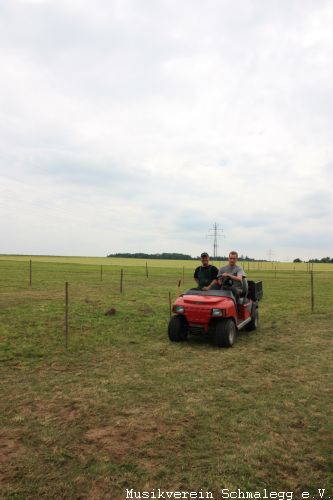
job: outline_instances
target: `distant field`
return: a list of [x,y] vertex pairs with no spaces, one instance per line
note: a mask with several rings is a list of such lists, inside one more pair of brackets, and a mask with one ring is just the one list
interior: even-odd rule
[[[325,489],[325,500],[333,493],[332,466],[332,424],[329,411],[332,400],[332,379],[333,265],[314,265],[315,304],[313,314],[310,305],[310,276],[304,264],[265,263],[249,269],[248,277],[264,282],[264,298],[260,305],[261,328],[255,333],[240,333],[233,349],[218,349],[205,339],[193,338],[182,344],[169,343],[166,332],[169,315],[169,292],[173,300],[180,291],[193,285],[194,261],[148,261],[148,278],[145,260],[100,258],[32,257],[32,282],[29,286],[30,257],[8,257],[0,256],[0,371],[1,381],[0,406],[0,498],[15,499],[125,499],[126,487],[138,491],[167,490],[212,492],[215,499],[221,499],[221,489],[252,491],[293,491],[295,500],[301,500],[301,491],[308,491],[319,500],[318,488]],[[65,349],[64,310],[64,284],[69,283],[69,349]],[[120,269],[123,273],[123,293],[120,293]],[[116,314],[104,315],[112,307]]]
[[[150,267],[181,268],[184,266],[187,269],[193,269],[197,264],[195,260],[175,260],[153,259],[141,259],[105,257],[83,257],[39,256],[14,256],[0,255],[0,260],[6,260],[22,262],[28,262],[31,260],[34,262],[46,262],[75,264],[113,266],[125,267],[130,266],[138,267],[142,266],[146,266],[146,261]],[[308,270],[309,264],[305,263],[277,262],[246,262],[238,261],[247,270],[290,270],[303,271]],[[326,264],[316,263],[311,265],[311,269],[315,271],[324,271],[333,272],[333,264]],[[215,263],[213,259],[210,262],[218,267],[226,262],[216,261]]]

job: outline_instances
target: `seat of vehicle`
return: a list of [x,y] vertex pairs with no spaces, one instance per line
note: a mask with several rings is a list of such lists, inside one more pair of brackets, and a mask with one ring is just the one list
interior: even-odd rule
[[247,277],[243,277],[242,282],[242,289],[239,294],[236,300],[237,304],[246,304],[248,301],[247,295],[248,293],[248,282],[246,278]]

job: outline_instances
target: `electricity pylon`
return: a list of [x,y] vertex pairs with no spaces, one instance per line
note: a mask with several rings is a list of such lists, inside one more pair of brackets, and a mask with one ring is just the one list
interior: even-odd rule
[[272,259],[272,255],[274,255],[274,253],[270,248],[267,252],[268,256],[268,260],[271,261]]
[[221,237],[225,237],[225,235],[220,233],[224,232],[223,231],[223,229],[219,228],[218,224],[216,222],[213,224],[213,228],[208,230],[208,231],[214,233],[207,236],[212,237],[214,238],[213,243],[213,257],[215,260],[218,254],[218,238]]

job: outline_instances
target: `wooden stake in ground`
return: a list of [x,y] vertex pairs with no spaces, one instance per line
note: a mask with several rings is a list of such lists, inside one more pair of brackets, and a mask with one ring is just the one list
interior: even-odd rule
[[178,295],[182,294],[180,292],[181,279],[179,279],[178,282]]
[[30,264],[29,279],[29,285],[31,288],[32,284],[32,261],[30,258]]
[[310,275],[311,279],[310,279],[311,297],[311,312],[315,311],[314,310],[314,279],[313,272],[311,269]]
[[103,279],[103,267],[101,264],[100,274],[101,282]]
[[66,282],[65,285],[65,346],[67,350],[68,344],[68,329],[69,331],[68,324],[68,311],[69,299],[68,286],[68,282]]
[[124,292],[123,291],[123,269],[121,269],[120,280],[120,293]]

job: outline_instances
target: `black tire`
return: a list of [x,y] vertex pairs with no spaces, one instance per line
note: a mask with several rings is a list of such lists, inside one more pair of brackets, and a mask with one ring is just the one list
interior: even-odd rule
[[170,340],[176,342],[178,342],[186,340],[188,332],[187,331],[186,321],[185,321],[184,317],[179,315],[174,315],[176,316],[172,316],[169,322],[168,329],[168,335]]
[[257,329],[259,324],[259,312],[257,307],[256,304],[253,304],[252,312],[251,317],[251,321],[246,325],[246,329],[249,331],[253,331]]
[[221,320],[216,324],[215,335],[215,344],[219,347],[231,347],[234,343],[236,335],[236,325],[232,319],[224,319],[226,320]]

